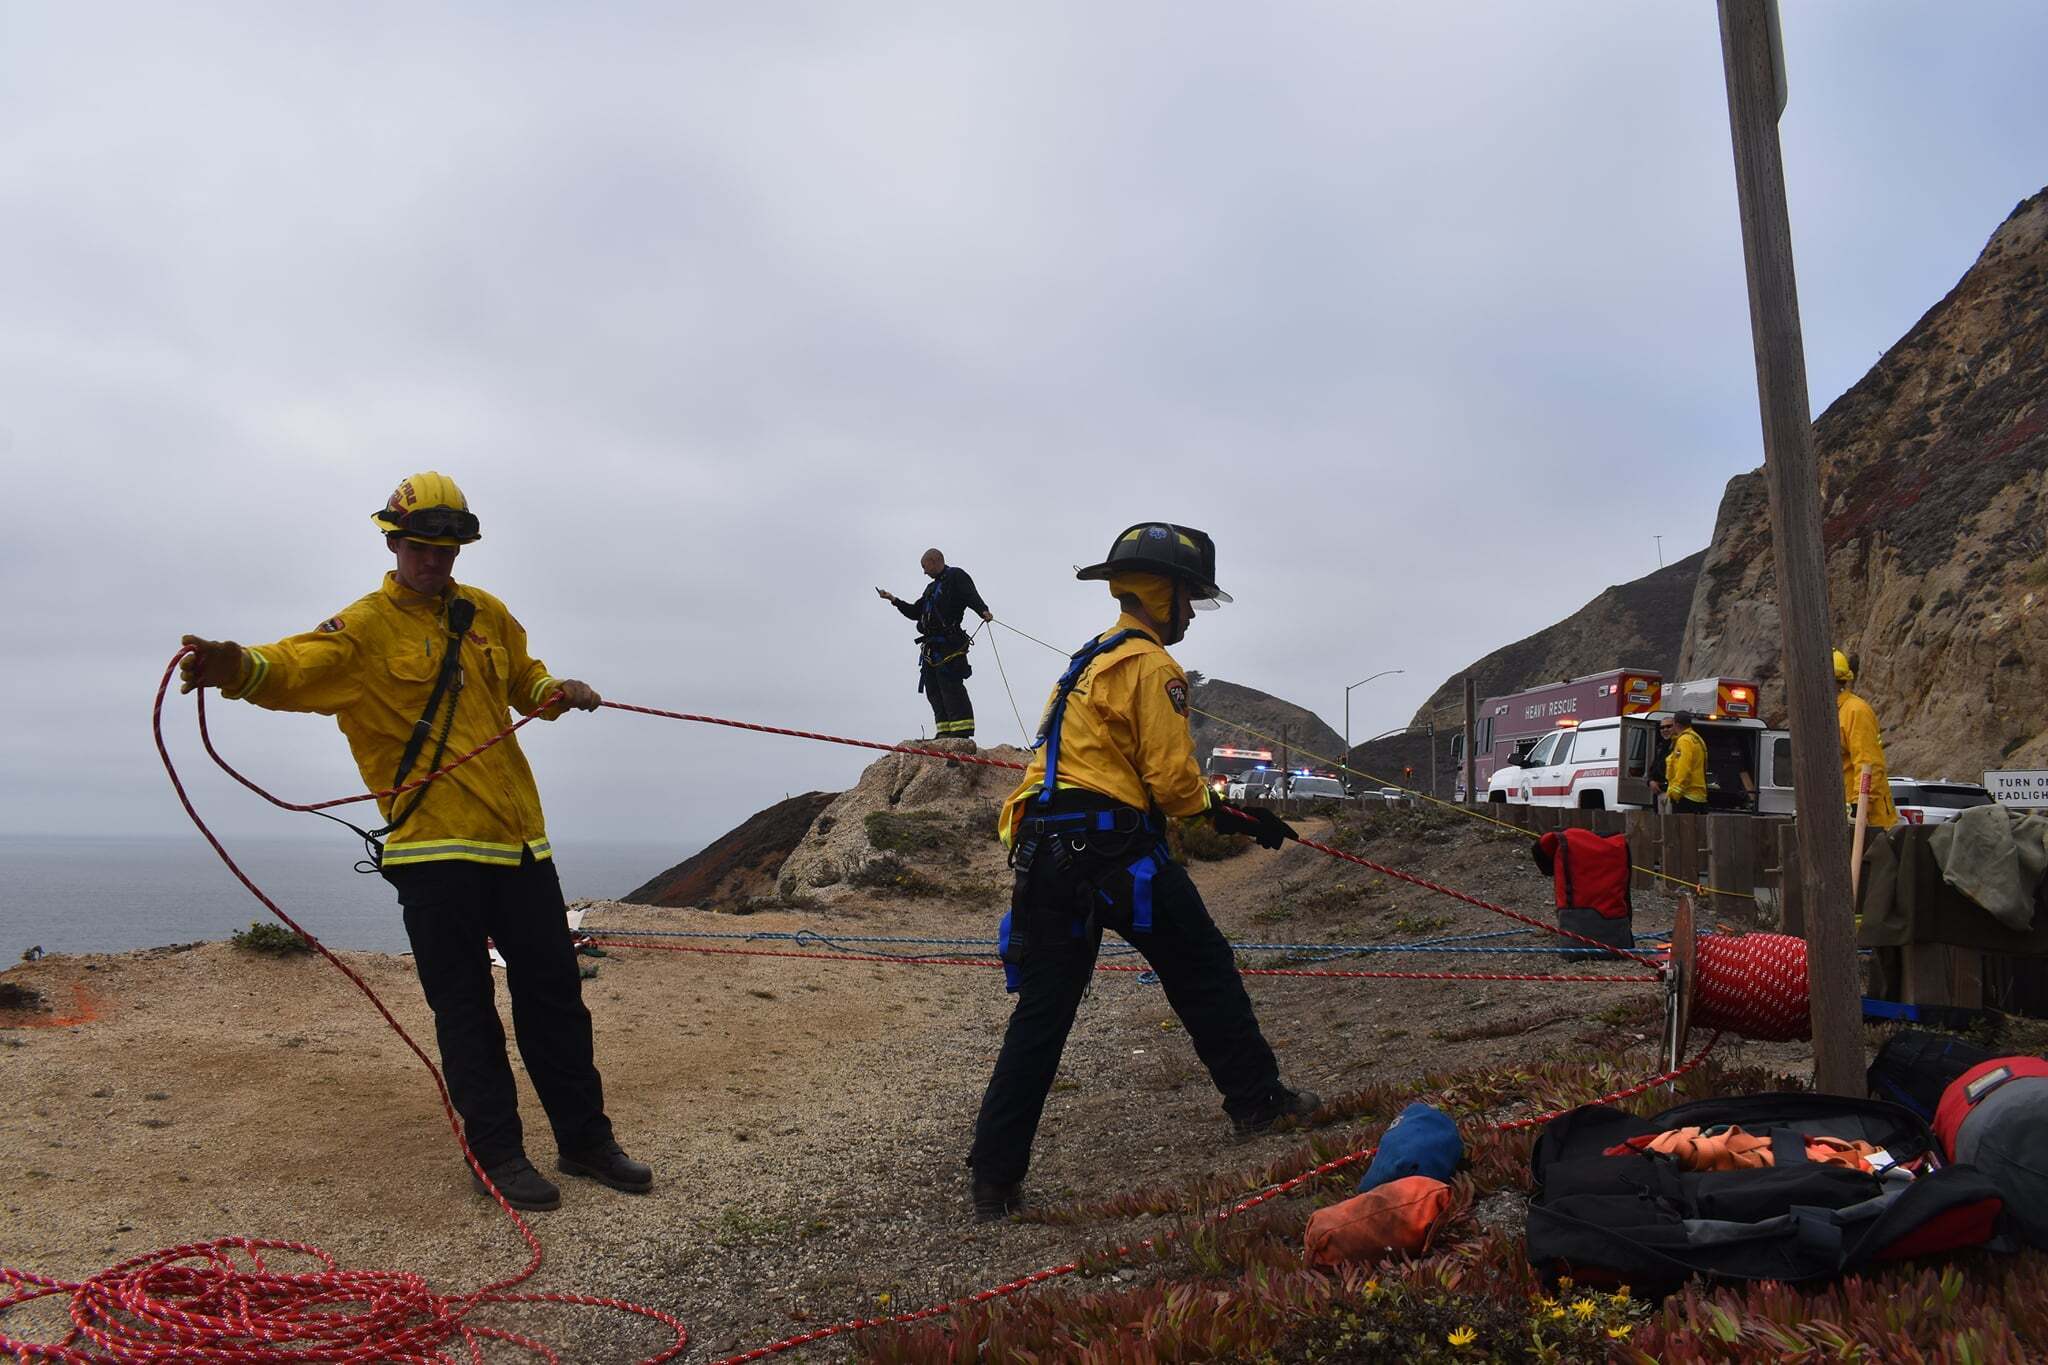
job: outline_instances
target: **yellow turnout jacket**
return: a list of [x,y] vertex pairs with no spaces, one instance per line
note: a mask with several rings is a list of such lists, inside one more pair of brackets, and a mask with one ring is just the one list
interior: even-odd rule
[[1666,757],[1666,791],[1671,798],[1705,802],[1707,796],[1706,777],[1706,754],[1704,742],[1696,730],[1689,728],[1679,733]]
[[[1128,629],[1140,633],[1090,662],[1067,699],[1055,785],[1092,791],[1141,811],[1155,807],[1166,816],[1193,816],[1209,809],[1210,791],[1197,761],[1187,715],[1188,682],[1182,669],[1137,618],[1122,613],[1115,626],[1097,639]],[[1020,786],[1005,800],[997,830],[1008,845],[1029,802],[1035,799],[1044,781],[1046,751],[1038,749]]]
[[[390,788],[406,744],[429,701],[447,644],[446,597],[427,597],[405,588],[387,571],[383,584],[313,630],[246,651],[243,676],[222,695],[274,710],[317,713],[335,717],[370,790]],[[517,866],[529,849],[537,860],[551,856],[537,788],[515,735],[429,785],[416,809],[385,845],[385,865],[457,860]],[[443,764],[481,745],[511,723],[510,709],[532,715],[557,684],[543,663],[529,655],[525,630],[496,597],[472,586],[450,588],[476,604],[475,619],[462,644],[453,720]],[[427,774],[449,703],[445,697],[407,781]],[[392,801],[379,800],[385,822],[392,817]],[[546,720],[561,714],[559,704],[541,713]]]
[[1845,797],[1852,815],[1860,793],[1860,767],[1867,763],[1871,765],[1871,793],[1867,824],[1876,828],[1889,828],[1898,822],[1899,817],[1889,789],[1885,756],[1875,712],[1868,702],[1845,687],[1838,692],[1838,719],[1842,754]]

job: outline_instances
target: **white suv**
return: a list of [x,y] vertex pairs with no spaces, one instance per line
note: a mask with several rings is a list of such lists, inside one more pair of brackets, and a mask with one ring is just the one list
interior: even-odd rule
[[1968,809],[1995,803],[1995,798],[1982,786],[1945,780],[1926,781],[1910,778],[1890,778],[1889,783],[1892,798],[1902,820],[1910,824],[1938,824],[1952,822]]

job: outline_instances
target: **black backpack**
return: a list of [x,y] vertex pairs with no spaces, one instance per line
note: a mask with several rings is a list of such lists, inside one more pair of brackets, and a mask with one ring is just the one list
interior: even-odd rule
[[1870,1092],[1914,1111],[1926,1122],[1932,1123],[1936,1108],[1949,1085],[1967,1071],[1999,1054],[1952,1036],[1911,1029],[1901,1031],[1885,1043],[1866,1072]]
[[[1810,1134],[1874,1143],[1902,1164],[1938,1151],[1929,1126],[1909,1110],[1889,1103],[1797,1092],[1695,1101],[1648,1119],[1606,1106],[1584,1106],[1547,1124],[1531,1157],[1538,1192],[1530,1203],[1527,1230],[1529,1260],[1542,1271],[1600,1285],[1626,1284],[1655,1293],[1673,1290],[1694,1274],[1733,1280],[1803,1281],[1829,1278],[1876,1263],[1990,1243],[2002,1214],[2002,1201],[1990,1180],[1968,1165],[1943,1166],[1909,1180],[1805,1160],[1803,1142],[1778,1140]],[[1681,1127],[1724,1125],[1771,1137],[1777,1165],[1757,1170],[1685,1173],[1673,1159],[1647,1153],[1603,1154],[1631,1138]]]

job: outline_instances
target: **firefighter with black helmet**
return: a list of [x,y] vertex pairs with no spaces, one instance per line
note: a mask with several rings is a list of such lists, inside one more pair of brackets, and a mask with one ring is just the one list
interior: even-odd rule
[[[523,1061],[554,1132],[560,1170],[633,1194],[651,1189],[652,1171],[623,1152],[606,1115],[577,961],[535,782],[515,736],[402,797],[379,798],[384,828],[367,832],[378,869],[397,892],[421,985],[433,1013],[446,1084],[477,1162],[512,1206],[530,1211],[555,1208],[560,1192],[526,1157],[513,1077],[495,999],[487,940],[505,958],[514,1027]],[[334,716],[371,790],[397,788],[486,743],[508,725],[510,709],[553,721],[567,708],[595,710],[601,699],[586,683],[556,677],[528,651],[526,631],[496,597],[451,576],[460,549],[481,539],[480,524],[454,480],[432,470],[404,479],[371,518],[397,560],[379,588],[308,632],[258,647],[184,636],[183,691],[210,686],[264,708]]]
[[1114,929],[1146,956],[1218,1090],[1237,1133],[1248,1136],[1312,1113],[1320,1100],[1284,1084],[1235,965],[1232,949],[1209,915],[1192,880],[1165,848],[1165,819],[1201,816],[1274,850],[1295,832],[1270,809],[1238,810],[1215,802],[1196,757],[1188,722],[1188,681],[1166,648],[1182,639],[1195,612],[1232,600],[1216,585],[1214,542],[1198,529],[1148,521],[1119,535],[1104,562],[1077,571],[1081,580],[1105,581],[1123,609],[1116,624],[1075,652],[1048,700],[1027,776],[1002,806],[997,831],[1011,850],[1016,881],[999,937],[1009,988],[1019,996],[980,1109],[969,1159],[976,1221],[996,1221],[1018,1208],[1032,1143],[1074,1019],[1094,967],[1104,929]]
[[948,564],[941,551],[933,547],[922,554],[919,566],[931,581],[917,599],[909,602],[878,586],[875,592],[918,626],[919,688],[932,707],[936,737],[969,742],[970,749],[976,728],[972,705],[964,681],[973,674],[967,657],[972,638],[962,625],[963,616],[971,608],[986,624],[993,616],[966,570]]

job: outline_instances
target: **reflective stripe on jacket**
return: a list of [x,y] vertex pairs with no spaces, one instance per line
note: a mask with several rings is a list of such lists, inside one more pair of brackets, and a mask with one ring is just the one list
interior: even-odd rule
[[[448,639],[444,600],[413,593],[388,572],[380,590],[363,597],[314,630],[247,650],[243,678],[222,695],[274,710],[317,713],[335,717],[370,790],[390,788],[404,750],[433,690]],[[432,783],[411,815],[385,845],[385,865],[455,860],[517,866],[528,850],[537,859],[550,857],[539,795],[516,735]],[[511,723],[510,710],[531,715],[557,685],[544,664],[529,655],[525,630],[497,598],[472,586],[453,588],[477,606],[460,654],[461,691],[454,694],[454,716],[443,764],[483,744]],[[427,774],[450,702],[445,697],[408,781]],[[384,822],[392,817],[392,801],[379,800]],[[559,704],[542,713],[544,720],[560,715]]]
[[1864,699],[1844,687],[1838,694],[1838,720],[1842,753],[1845,799],[1852,812],[1859,799],[1861,765],[1871,765],[1871,791],[1867,821],[1872,828],[1888,828],[1896,824],[1899,818],[1889,789],[1885,755],[1874,710]]
[[1666,757],[1666,791],[1671,798],[1704,802],[1707,796],[1706,777],[1706,754],[1704,742],[1695,730],[1688,728],[1679,733]]
[[[1140,634],[1088,664],[1069,697],[1062,726],[1057,786],[1090,790],[1142,812],[1155,807],[1166,816],[1196,816],[1210,807],[1210,790],[1199,767],[1185,709],[1188,686],[1185,673],[1140,621],[1126,613],[1098,640],[1126,628]],[[1037,796],[1045,775],[1045,749],[1037,750],[1020,786],[1005,800],[997,831],[1009,844],[1027,804]]]

